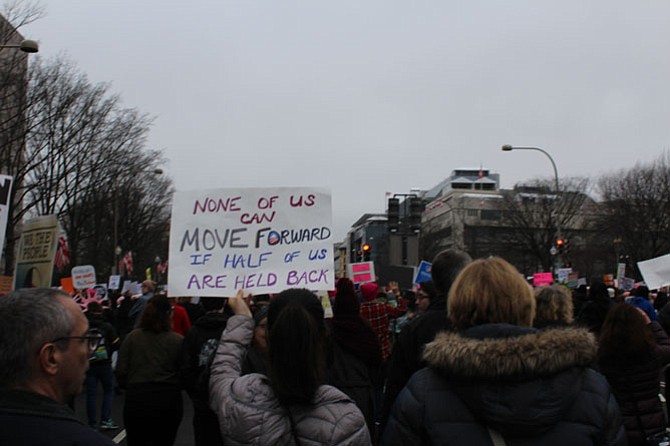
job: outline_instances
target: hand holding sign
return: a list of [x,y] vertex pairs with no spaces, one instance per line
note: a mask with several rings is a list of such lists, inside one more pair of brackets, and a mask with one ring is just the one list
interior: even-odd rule
[[[231,309],[235,315],[245,315],[251,317],[253,317],[249,307],[245,299],[243,290],[239,290],[235,296],[228,299],[228,304]],[[251,297],[248,295],[247,299]]]

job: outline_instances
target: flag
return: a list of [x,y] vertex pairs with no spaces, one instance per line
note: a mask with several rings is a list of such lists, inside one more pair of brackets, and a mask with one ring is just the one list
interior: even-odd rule
[[480,169],[478,175],[478,179],[482,179],[484,177],[484,173],[482,165],[480,163]]
[[125,268],[126,273],[128,276],[132,276],[133,272],[133,263],[132,252],[128,251],[123,258],[123,264]]
[[56,269],[60,272],[70,263],[69,252],[65,235],[61,235],[58,240],[58,245],[55,257],[54,262]]

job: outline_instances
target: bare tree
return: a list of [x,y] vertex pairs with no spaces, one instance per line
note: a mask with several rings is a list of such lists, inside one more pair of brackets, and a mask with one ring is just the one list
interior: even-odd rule
[[511,190],[502,191],[504,196],[501,206],[503,211],[503,225],[509,228],[500,235],[510,250],[518,256],[529,256],[537,261],[545,271],[552,271],[552,247],[555,245],[558,227],[562,238],[569,238],[588,227],[590,222],[584,207],[591,201],[587,195],[588,180],[581,178],[561,179],[561,189],[557,195],[552,181],[538,179],[523,185],[518,184]]
[[[155,226],[164,228],[167,220],[167,209],[172,189],[170,179],[166,177],[146,179],[145,171],[154,169],[164,161],[160,152],[144,150],[151,122],[150,118],[136,110],[121,108],[119,96],[110,94],[108,84],[93,85],[72,63],[61,57],[49,62],[37,61],[31,69],[29,124],[24,164],[26,184],[24,191],[25,209],[33,209],[39,214],[57,214],[68,237],[72,264],[94,264],[97,270],[108,272],[113,264],[114,241],[110,236],[120,230],[125,235],[124,248],[136,251],[161,237],[150,236],[147,231]],[[124,213],[129,203],[135,207]]]
[[602,196],[604,213],[599,222],[600,231],[611,234],[611,239],[620,245],[621,252],[629,256],[631,263],[628,267],[634,267],[638,261],[644,260],[666,254],[670,251],[670,156],[666,152],[651,163],[639,164],[627,170],[623,170],[602,177],[598,182],[599,190]]
[[[14,247],[18,234],[17,228],[24,206],[20,198],[23,186],[25,137],[28,127],[26,121],[28,107],[27,88],[29,82],[28,55],[15,48],[0,48],[0,173],[11,175],[14,179],[11,195],[9,196],[8,223],[4,248],[5,274],[11,274],[13,267]],[[43,8],[38,1],[22,1],[6,2],[0,16],[0,45],[19,45],[23,38],[19,31],[22,27],[35,21],[43,15]]]

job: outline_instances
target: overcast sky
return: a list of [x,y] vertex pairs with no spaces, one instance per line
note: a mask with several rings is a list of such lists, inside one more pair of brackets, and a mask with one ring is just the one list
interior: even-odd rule
[[149,147],[163,149],[170,163],[165,168],[179,190],[257,186],[320,186],[332,190],[334,232],[338,241],[364,212],[384,212],[386,192],[407,193],[412,188],[430,189],[457,168],[482,166],[500,174],[503,187],[535,177],[554,178],[549,161],[538,152],[501,152],[502,144],[538,146],[552,154],[561,176],[596,175],[657,159],[670,145],[670,3],[665,0],[634,2],[617,0],[503,1],[410,1],[180,0],[43,0],[47,16],[21,30],[25,37],[38,40],[42,58],[66,53],[93,82],[110,82],[127,107],[135,107],[155,117]]

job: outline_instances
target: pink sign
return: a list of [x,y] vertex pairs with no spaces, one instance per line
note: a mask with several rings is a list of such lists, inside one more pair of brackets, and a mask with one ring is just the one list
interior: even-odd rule
[[375,280],[374,263],[372,262],[363,262],[361,263],[356,263],[348,265],[348,276],[354,284],[360,284],[368,282],[372,282]]
[[553,280],[553,274],[549,272],[544,272],[540,273],[534,273],[533,276],[533,284],[535,287],[548,286],[552,284]]

